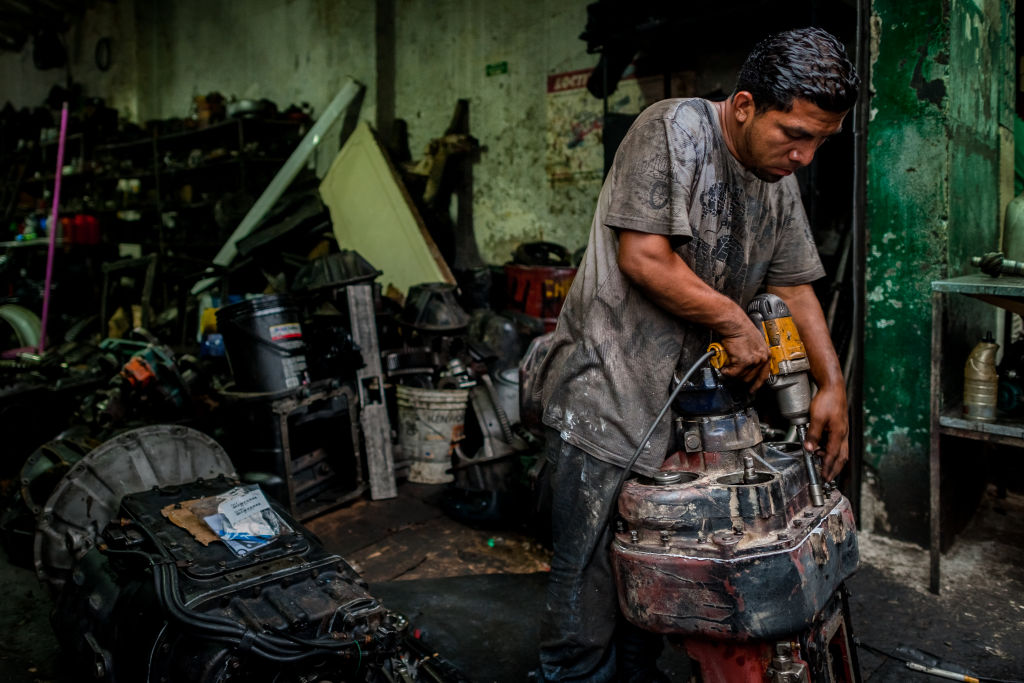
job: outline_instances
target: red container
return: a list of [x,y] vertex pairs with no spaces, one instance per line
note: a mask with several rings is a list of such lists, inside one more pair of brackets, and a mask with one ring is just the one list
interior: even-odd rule
[[554,330],[562,306],[577,271],[576,268],[560,266],[530,266],[510,264],[504,266],[510,308],[541,319],[544,323],[546,331]]
[[99,222],[95,216],[84,214],[77,214],[72,217],[62,217],[61,221],[63,233],[64,244],[81,244],[92,245],[99,244],[100,240]]

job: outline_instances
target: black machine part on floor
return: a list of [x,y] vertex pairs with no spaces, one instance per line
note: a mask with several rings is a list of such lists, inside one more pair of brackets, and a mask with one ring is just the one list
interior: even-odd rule
[[220,540],[203,545],[188,531],[170,522],[160,511],[179,502],[223,494],[237,483],[223,476],[172,487],[159,488],[123,497],[118,516],[101,532],[101,541],[80,559],[58,597],[53,624],[64,649],[76,656],[83,670],[97,680],[125,682],[190,681],[202,683],[235,680],[282,683],[313,680],[378,681],[408,680],[463,681],[456,671],[410,636],[406,618],[390,611],[369,594],[358,574],[341,558],[325,551],[316,538],[277,505],[274,510],[291,530],[243,556],[237,556]]

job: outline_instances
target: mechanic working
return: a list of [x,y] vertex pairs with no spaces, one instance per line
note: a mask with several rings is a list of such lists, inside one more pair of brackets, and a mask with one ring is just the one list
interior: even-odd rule
[[[612,535],[606,512],[624,467],[672,389],[674,375],[691,366],[714,340],[720,342],[730,358],[722,373],[748,382],[753,392],[767,379],[769,354],[764,338],[744,311],[748,301],[764,288],[786,302],[804,341],[818,391],[812,402],[806,448],[822,453],[825,480],[838,476],[847,459],[847,405],[844,381],[819,302],[810,283],[824,275],[793,172],[811,163],[819,146],[839,131],[857,96],[859,79],[840,42],[822,29],[808,28],[779,33],[759,42],[743,64],[733,94],[724,101],[669,98],[643,111],[622,141],[600,194],[585,255],[564,305],[550,349],[539,370],[536,384],[549,440],[547,456],[552,466],[554,552],[541,634],[541,674],[550,681],[667,681],[654,666],[662,647],[660,636],[641,631],[621,618],[607,549]],[[670,414],[659,423],[632,470],[649,475],[658,471],[667,454],[671,428]]]

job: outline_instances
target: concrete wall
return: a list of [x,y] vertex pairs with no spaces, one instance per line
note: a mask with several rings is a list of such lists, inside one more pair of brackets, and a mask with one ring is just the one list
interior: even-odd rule
[[[929,387],[931,314],[930,281],[969,272],[969,258],[999,245],[999,218],[1006,199],[1006,122],[1012,120],[1012,36],[1012,0],[874,0],[871,22],[871,116],[868,128],[868,201],[867,308],[864,381],[866,440],[865,460],[871,470],[862,517],[863,526],[922,542],[927,538],[928,504]],[[956,380],[967,352],[981,329],[992,329],[996,316],[985,307],[954,299],[943,353],[950,361],[949,379]],[[955,402],[959,382],[949,381],[949,401]]]
[[[375,7],[372,0],[249,0],[240,3],[223,0],[190,0],[151,2],[139,0],[136,6],[140,36],[139,63],[142,74],[139,85],[141,119],[189,116],[194,96],[217,92],[228,98],[268,98],[281,107],[308,102],[318,117],[350,75],[367,87],[361,115],[372,122],[375,114]],[[327,135],[316,160],[317,169],[325,170],[338,149],[327,142],[337,136]]]
[[[481,254],[490,263],[505,263],[519,242],[538,240],[556,241],[573,250],[585,244],[601,180],[552,185],[545,174],[546,75],[594,67],[597,55],[586,55],[585,43],[577,38],[585,26],[587,0],[554,0],[474,2],[470,0],[438,0],[426,3],[413,0],[397,1],[396,48],[396,116],[408,122],[412,155],[419,156],[430,139],[443,135],[458,98],[470,100],[471,132],[485,148],[474,171],[474,222]],[[487,76],[486,66],[507,61],[508,72]]]
[[[37,70],[33,63],[31,38],[20,53],[0,52],[0,105],[8,101],[17,108],[40,106],[54,86],[66,86],[69,71],[73,81],[83,84],[85,96],[104,97],[108,106],[118,109],[126,120],[138,120],[138,80],[135,8],[131,1],[95,3],[65,35],[69,63],[67,69]],[[97,41],[103,37],[112,37],[110,70],[102,71],[95,64],[95,49]]]
[[[475,171],[474,211],[476,232],[483,257],[489,262],[504,263],[519,242],[543,239],[560,242],[572,248],[584,244],[600,182],[569,184],[556,189],[547,182],[544,168],[546,75],[555,72],[592,67],[596,60],[577,37],[584,27],[586,0],[482,3],[465,0],[441,0],[430,3],[394,0],[395,117],[406,119],[413,158],[421,156],[430,140],[443,135],[459,98],[470,100],[471,131],[484,148]],[[144,117],[187,116],[193,96],[216,90],[229,97],[268,97],[281,105],[308,100],[319,113],[349,74],[368,87],[360,117],[376,124],[376,60],[379,47],[375,38],[375,2],[363,0],[336,3],[329,0],[258,0],[242,3],[186,1],[139,4],[139,24],[148,39],[140,51],[141,68],[153,76],[140,84],[140,109]],[[324,169],[337,150],[325,143],[316,167]],[[507,61],[508,72],[487,76],[487,65]]]

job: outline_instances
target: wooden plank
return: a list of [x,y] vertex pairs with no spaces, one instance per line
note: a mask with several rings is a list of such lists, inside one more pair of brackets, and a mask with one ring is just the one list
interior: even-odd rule
[[386,286],[391,283],[405,295],[411,286],[427,282],[455,283],[455,279],[428,232],[424,223],[368,124],[362,121],[333,162],[320,187],[321,195],[330,212],[334,234],[341,248],[355,250],[383,274],[381,282]]
[[376,326],[372,286],[367,284],[349,285],[346,291],[353,340],[361,350],[365,366],[356,372],[359,386],[360,424],[364,439],[371,495],[371,499],[392,498],[397,495],[391,439],[391,428],[384,397],[384,384]]

